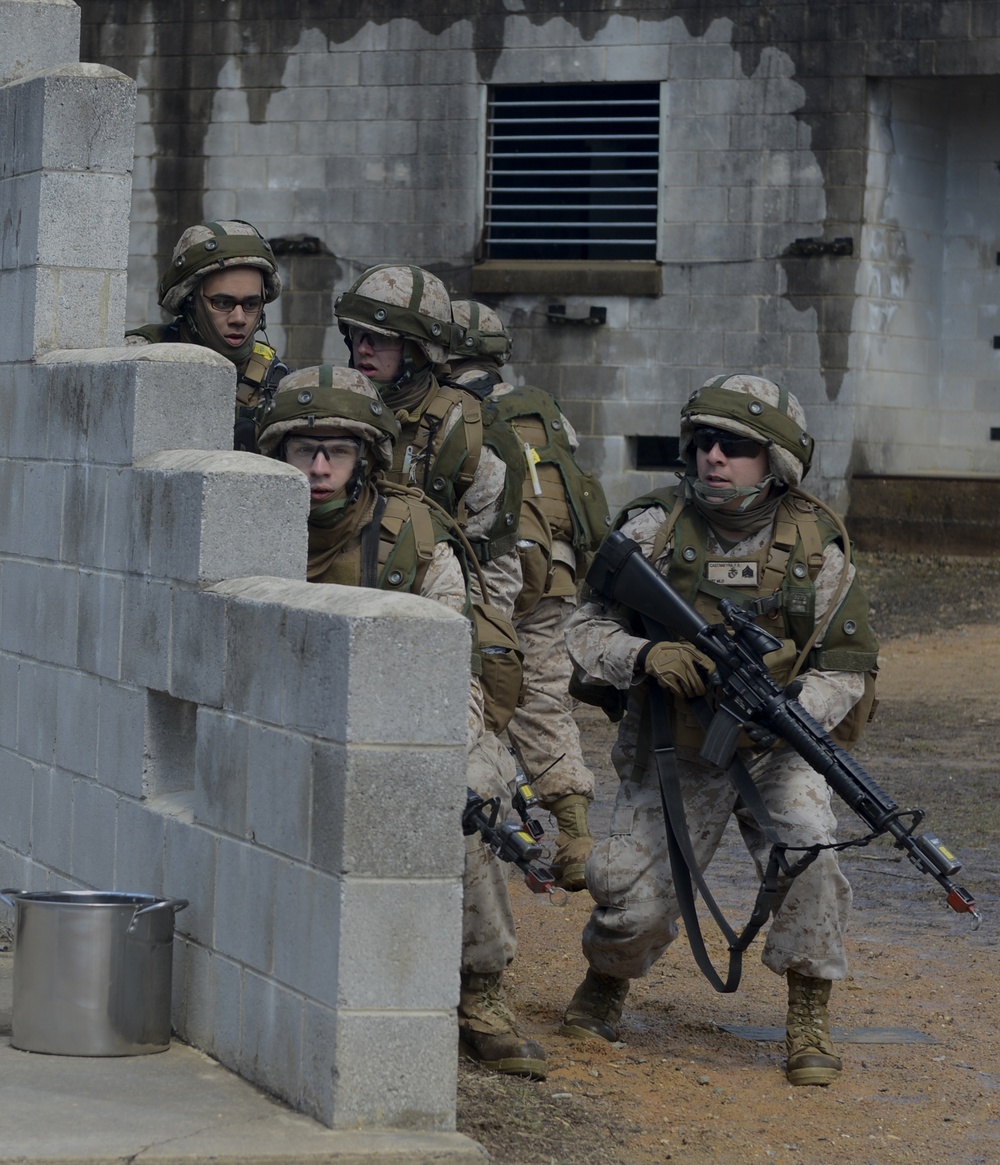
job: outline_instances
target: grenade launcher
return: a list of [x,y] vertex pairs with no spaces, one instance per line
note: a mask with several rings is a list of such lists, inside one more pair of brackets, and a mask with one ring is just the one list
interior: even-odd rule
[[617,602],[642,615],[649,638],[685,639],[714,661],[720,696],[717,709],[708,727],[701,753],[709,762],[725,769],[731,763],[742,729],[757,726],[784,740],[816,770],[872,831],[873,836],[888,832],[918,870],[935,878],[947,893],[947,903],[955,912],[971,914],[977,927],[980,920],[972,895],[950,880],[962,866],[937,837],[929,833],[913,834],[925,815],[921,809],[902,810],[849,753],[840,748],[795,698],[802,687],[794,683],[784,689],[772,679],[761,657],[781,646],[781,642],[753,622],[754,617],[729,598],[718,603],[725,622],[713,624],[705,620],[644,557],[638,545],[620,532],[613,532],[605,539],[587,575],[587,582],[600,597]]

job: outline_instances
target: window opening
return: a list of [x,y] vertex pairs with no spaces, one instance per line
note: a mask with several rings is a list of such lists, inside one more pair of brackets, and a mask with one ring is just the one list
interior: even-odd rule
[[671,436],[637,435],[632,438],[634,454],[634,462],[636,470],[674,470],[682,466],[679,448],[679,437]]
[[660,109],[659,82],[643,83],[503,86],[491,89],[488,106],[485,250],[488,259],[609,260],[650,260],[656,257]]

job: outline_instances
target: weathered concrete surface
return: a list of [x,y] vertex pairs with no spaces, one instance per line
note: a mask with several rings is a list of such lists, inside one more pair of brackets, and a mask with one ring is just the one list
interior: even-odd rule
[[210,1162],[217,1165],[277,1165],[282,1162],[309,1165],[483,1165],[486,1153],[472,1140],[454,1133],[359,1133],[334,1131],[281,1105],[203,1054],[175,1040],[166,1052],[132,1057],[64,1057],[23,1052],[10,1047],[13,955],[0,953],[0,1162],[30,1162],[34,1165],[91,1165],[133,1162],[180,1165]]

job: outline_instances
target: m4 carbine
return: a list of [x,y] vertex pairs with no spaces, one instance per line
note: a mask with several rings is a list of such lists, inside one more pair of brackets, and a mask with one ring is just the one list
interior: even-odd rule
[[690,605],[644,557],[638,544],[616,530],[605,539],[588,572],[587,583],[599,596],[619,603],[642,616],[650,638],[684,639],[714,661],[720,696],[717,710],[707,729],[701,755],[711,763],[725,769],[730,764],[744,725],[756,725],[784,740],[815,769],[876,835],[888,832],[918,870],[932,876],[947,891],[947,903],[955,912],[971,914],[977,927],[980,920],[973,896],[950,880],[962,866],[934,834],[913,835],[925,812],[919,809],[902,810],[850,754],[838,745],[795,698],[801,687],[800,683],[783,688],[771,677],[762,657],[780,647],[782,642],[754,623],[753,616],[729,598],[718,603],[725,622],[712,624]]

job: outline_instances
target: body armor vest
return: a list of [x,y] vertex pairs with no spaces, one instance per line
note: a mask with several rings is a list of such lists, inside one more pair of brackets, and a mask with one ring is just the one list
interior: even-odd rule
[[[757,554],[744,559],[710,558],[707,552],[708,524],[675,488],[665,488],[629,503],[619,514],[614,525],[619,529],[632,513],[658,504],[669,512],[655,540],[650,558],[655,565],[666,551],[670,556],[666,576],[673,587],[711,623],[723,621],[717,602],[726,596],[755,613],[755,621],[784,642],[782,648],[765,658],[774,680],[784,685],[807,667],[864,673],[866,693],[830,735],[845,748],[856,742],[874,711],[878,644],[868,625],[868,599],[856,576],[845,593],[836,594],[831,605],[832,617],[815,643],[815,579],[823,563],[825,547],[841,537],[839,529],[809,496],[791,488],[778,506],[771,543]],[[677,747],[699,750],[705,735],[688,704],[667,693]],[[640,729],[637,744],[637,767],[644,767],[649,744],[648,706],[644,684],[633,687],[630,698],[640,704]],[[637,619],[631,633],[646,636]],[[746,735],[740,738],[740,747],[754,747]]]
[[[523,460],[517,456],[516,438],[510,428],[502,422],[492,404],[481,404],[475,395],[458,387],[443,385],[432,379],[432,387],[417,410],[396,413],[402,429],[402,436],[394,451],[393,467],[387,476],[399,485],[415,484],[464,525],[462,498],[475,478],[484,446],[493,450],[506,465],[504,488],[498,516],[487,537],[471,541],[479,562],[486,562],[513,551],[516,545],[518,517],[522,498]],[[451,413],[460,409],[460,419],[448,430]]]
[[517,435],[523,455],[530,458],[525,493],[531,495],[548,520],[554,537],[569,541],[579,553],[586,554],[596,549],[610,528],[610,518],[603,489],[595,477],[584,472],[576,461],[555,400],[543,390],[528,386],[520,386],[492,399],[500,416],[512,426]]
[[437,543],[449,542],[462,569],[466,592],[462,613],[469,619],[472,629],[471,672],[480,679],[487,729],[500,734],[511,719],[523,691],[523,654],[508,616],[485,600],[473,600],[471,592],[471,569],[465,542],[453,519],[423,501],[416,491],[379,481],[379,496],[372,520],[321,575],[310,580],[314,582],[369,587],[399,593],[419,594]]

